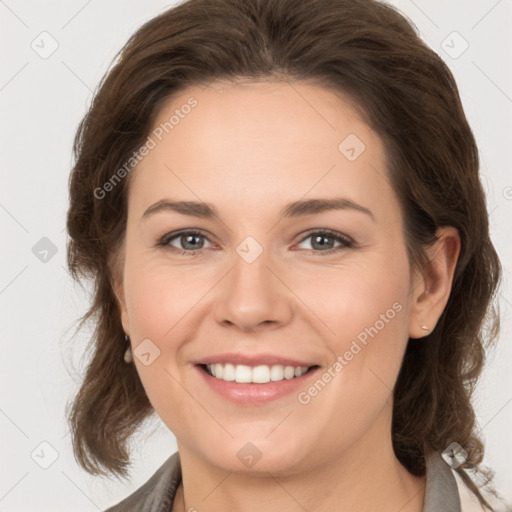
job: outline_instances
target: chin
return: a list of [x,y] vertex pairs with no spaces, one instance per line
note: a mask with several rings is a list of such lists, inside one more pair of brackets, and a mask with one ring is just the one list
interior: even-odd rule
[[289,442],[285,444],[280,442],[273,442],[263,435],[258,438],[252,435],[252,442],[250,435],[242,438],[235,438],[221,448],[218,444],[215,450],[210,449],[203,456],[212,464],[224,470],[238,473],[260,475],[266,475],[291,474],[299,472],[307,468],[306,451],[300,443]]

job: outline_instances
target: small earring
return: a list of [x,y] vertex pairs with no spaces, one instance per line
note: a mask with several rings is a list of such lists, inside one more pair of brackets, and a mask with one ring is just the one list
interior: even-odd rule
[[129,336],[125,335],[125,339],[128,343],[128,346],[126,350],[124,355],[124,359],[125,363],[129,364],[133,362],[133,357],[130,342]]
[[429,331],[430,329],[427,325],[423,325],[420,327],[424,330]]

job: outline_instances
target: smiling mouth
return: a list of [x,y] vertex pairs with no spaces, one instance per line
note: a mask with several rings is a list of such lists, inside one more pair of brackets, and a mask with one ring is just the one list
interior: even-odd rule
[[215,364],[202,364],[198,365],[202,370],[212,377],[228,382],[265,384],[271,382],[276,382],[290,380],[299,378],[317,368],[317,365],[309,366],[296,366],[274,365],[270,366],[266,365],[252,366],[237,364],[229,364],[231,363],[221,364],[217,363]]

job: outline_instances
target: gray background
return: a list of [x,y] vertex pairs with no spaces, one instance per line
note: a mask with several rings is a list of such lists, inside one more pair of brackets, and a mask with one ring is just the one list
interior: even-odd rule
[[[73,135],[95,88],[115,54],[137,27],[172,4],[168,1],[46,1],[0,0],[1,75],[0,82],[2,187],[0,194],[0,220],[2,231],[2,270],[0,285],[2,341],[0,422],[1,442],[0,510],[4,512],[25,511],[100,511],[129,494],[149,478],[165,459],[176,450],[175,438],[157,418],[134,442],[132,484],[92,477],[78,467],[73,456],[63,407],[78,389],[77,369],[88,333],[72,338],[74,322],[86,310],[89,292],[74,286],[67,272],[65,260],[67,193],[68,174],[72,165],[71,146]],[[496,484],[508,500],[512,500],[512,370],[510,273],[511,262],[510,221],[512,217],[511,134],[512,84],[511,70],[512,36],[512,0],[451,1],[397,0],[392,2],[412,19],[429,45],[445,59],[456,77],[469,121],[478,141],[494,241],[504,266],[504,281],[501,291],[502,330],[498,347],[490,359],[476,397],[477,418],[487,444],[485,463],[496,471]]]

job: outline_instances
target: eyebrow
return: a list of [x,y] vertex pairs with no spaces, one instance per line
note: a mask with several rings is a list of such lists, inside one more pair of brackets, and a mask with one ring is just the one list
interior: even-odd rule
[[[327,211],[351,209],[366,214],[375,222],[375,218],[371,210],[351,200],[344,198],[334,198],[330,199],[312,199],[295,201],[287,205],[281,210],[279,218],[293,218],[323,213]],[[171,211],[185,215],[207,219],[220,219],[220,215],[214,206],[204,202],[186,201],[174,201],[167,199],[162,199],[148,208],[142,216],[142,220],[158,212],[167,211]]]

